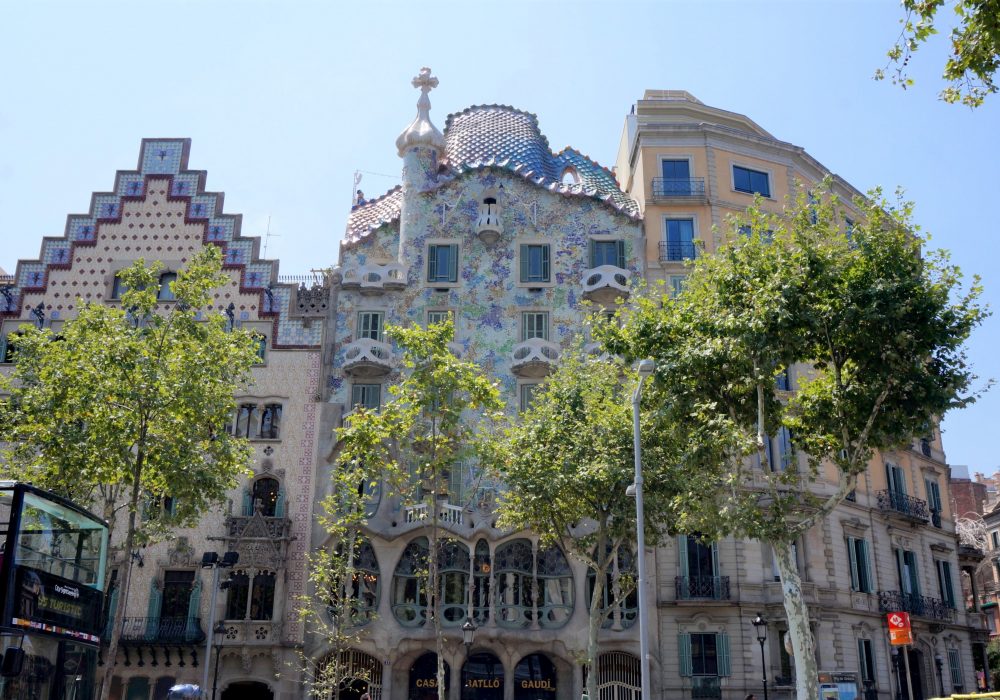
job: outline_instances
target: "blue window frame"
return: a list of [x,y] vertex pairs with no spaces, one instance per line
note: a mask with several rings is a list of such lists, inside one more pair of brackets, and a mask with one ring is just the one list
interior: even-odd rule
[[769,177],[767,173],[739,166],[733,165],[733,174],[734,190],[752,194],[759,194],[766,197],[770,197]]

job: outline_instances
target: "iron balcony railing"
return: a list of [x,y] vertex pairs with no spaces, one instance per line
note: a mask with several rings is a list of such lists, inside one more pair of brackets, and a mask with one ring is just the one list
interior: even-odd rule
[[666,178],[658,177],[652,179],[653,193],[653,198],[668,197],[704,197],[706,193],[705,178]]
[[950,622],[954,621],[956,610],[943,600],[926,596],[898,591],[880,591],[878,595],[880,612],[907,612],[919,617]]
[[123,622],[121,638],[123,642],[154,644],[181,644],[198,643],[204,641],[205,635],[201,625],[201,619],[193,617],[126,617]]
[[730,581],[728,576],[677,576],[675,580],[676,599],[681,600],[699,599],[720,600],[730,600]]
[[894,512],[905,516],[909,518],[926,522],[930,516],[926,501],[911,497],[900,492],[889,489],[877,492],[877,501],[879,509],[884,512]]
[[659,258],[660,262],[676,261],[681,261],[695,258],[697,254],[695,242],[689,241],[678,242],[674,241],[661,241],[659,244]]

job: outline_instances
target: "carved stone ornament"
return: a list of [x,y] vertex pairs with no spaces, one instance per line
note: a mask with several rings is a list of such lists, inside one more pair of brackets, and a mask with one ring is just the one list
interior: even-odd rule
[[194,548],[188,543],[188,537],[181,536],[176,539],[175,546],[168,551],[168,561],[170,566],[177,566],[184,567],[191,566],[194,553]]

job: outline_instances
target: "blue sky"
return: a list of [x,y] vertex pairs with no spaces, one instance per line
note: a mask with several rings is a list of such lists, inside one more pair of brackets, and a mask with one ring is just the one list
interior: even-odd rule
[[[269,257],[279,257],[285,275],[333,264],[348,212],[354,170],[367,171],[360,187],[371,197],[397,184],[400,165],[393,141],[413,117],[417,94],[408,83],[422,65],[429,65],[442,83],[432,94],[432,117],[441,128],[447,114],[472,104],[503,103],[534,112],[554,150],[570,144],[604,164],[612,165],[625,114],[646,88],[687,90],[707,104],[745,114],[777,137],[798,145],[860,189],[902,186],[917,203],[916,219],[968,274],[979,273],[995,306],[1000,278],[994,220],[983,207],[999,195],[994,170],[999,162],[1000,96],[975,112],[936,101],[946,46],[942,40],[922,49],[911,63],[918,85],[906,91],[870,79],[899,32],[900,7],[894,0],[750,2],[619,2],[516,0],[503,2],[245,2],[227,1],[33,2],[8,5],[0,30],[0,262],[10,272],[19,258],[36,258],[43,235],[62,235],[66,214],[86,211],[91,192],[111,189],[116,169],[134,169],[142,137],[192,137],[191,167],[208,171],[208,188],[226,193],[226,211],[243,214],[243,234],[263,234],[270,216]],[[1000,407],[1000,390],[945,419],[945,447],[950,463],[990,473],[1000,464],[1000,451],[992,444],[992,420]],[[1000,319],[990,319],[970,344],[970,356],[982,377],[1000,377]]]

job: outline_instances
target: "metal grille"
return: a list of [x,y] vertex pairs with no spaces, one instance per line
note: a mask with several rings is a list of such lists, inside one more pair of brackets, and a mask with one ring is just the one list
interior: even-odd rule
[[623,652],[610,652],[601,655],[598,660],[598,692],[599,700],[638,700],[641,696],[641,676],[640,661],[637,656]]
[[347,675],[351,675],[367,686],[367,691],[370,695],[372,700],[381,700],[382,694],[382,665],[375,657],[355,649],[349,649],[341,652],[340,657],[341,664],[349,670]]

